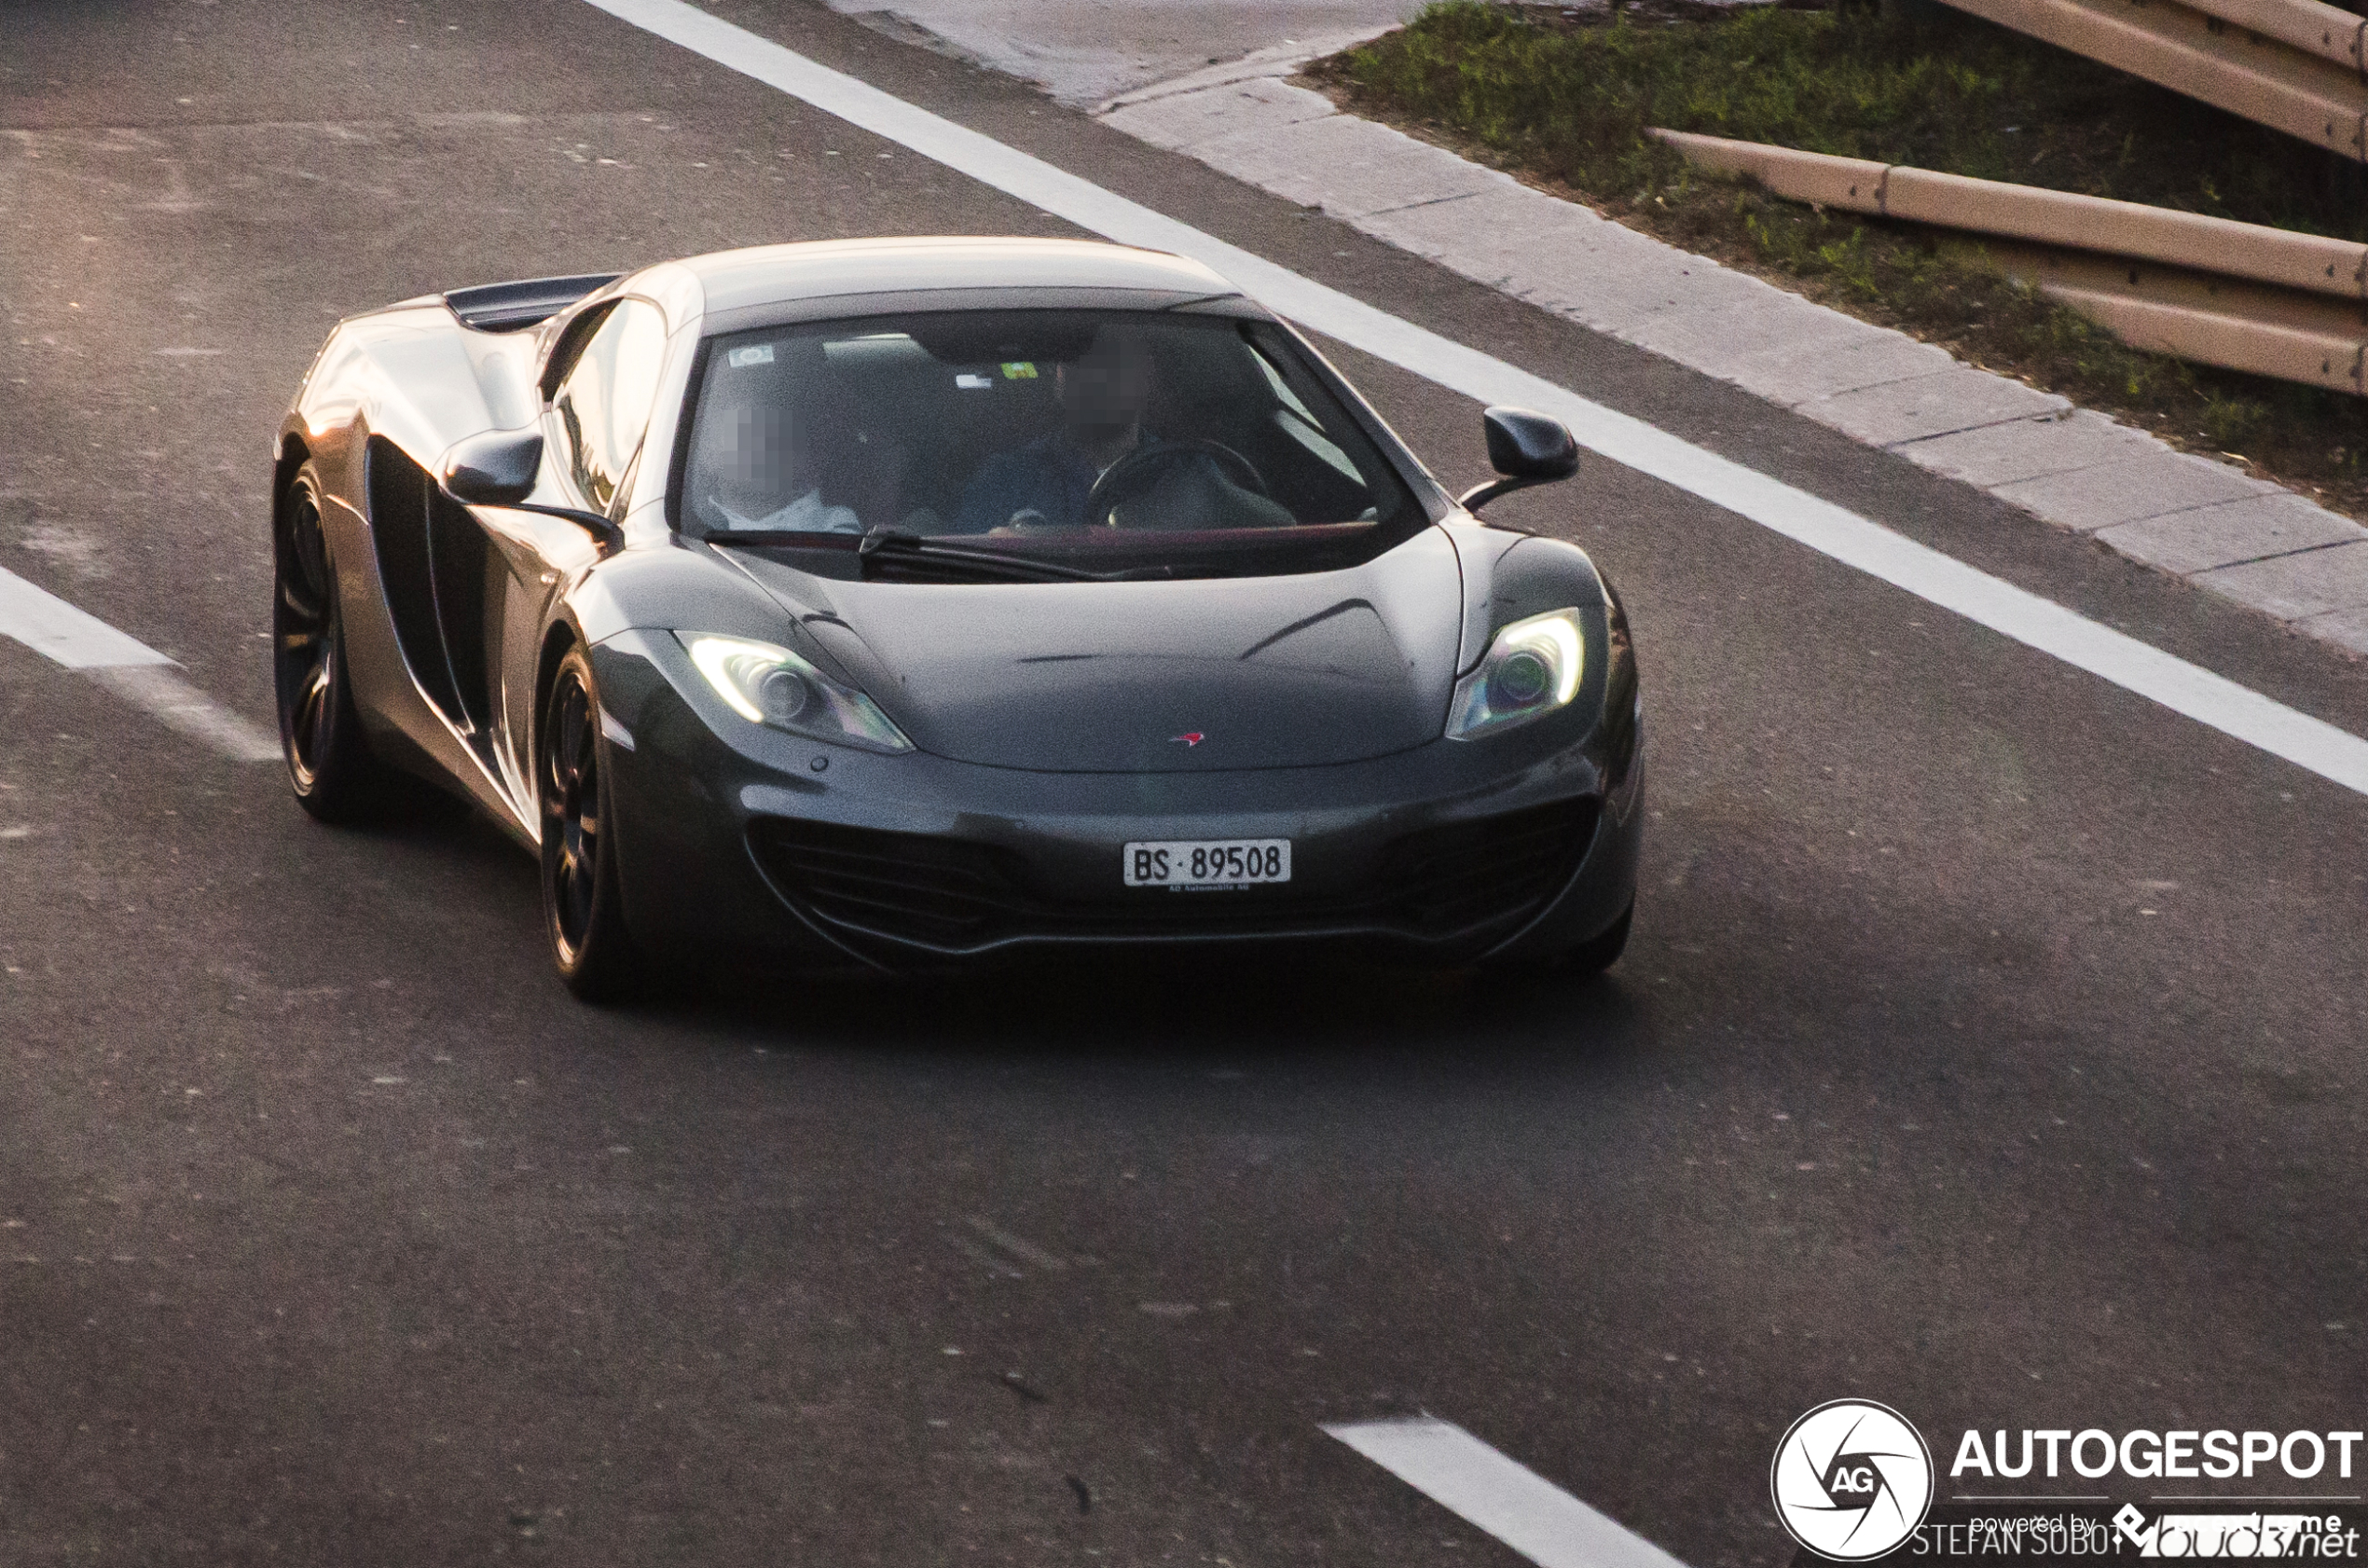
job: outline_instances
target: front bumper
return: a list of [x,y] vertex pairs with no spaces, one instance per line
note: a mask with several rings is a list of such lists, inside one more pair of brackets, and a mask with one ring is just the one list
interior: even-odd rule
[[[1564,950],[1606,929],[1632,902],[1642,813],[1636,724],[1553,723],[1473,744],[1441,741],[1370,762],[1306,768],[1126,774],[1033,772],[965,763],[920,752],[884,757],[750,725],[667,677],[680,654],[670,641],[627,631],[595,647],[593,666],[613,726],[607,759],[627,924],[640,943],[675,956],[907,970],[962,967],[1060,949],[1293,943],[1384,951],[1445,964]],[[1190,892],[1122,887],[1120,846],[1134,840],[1290,838],[1292,882],[1236,891]]]

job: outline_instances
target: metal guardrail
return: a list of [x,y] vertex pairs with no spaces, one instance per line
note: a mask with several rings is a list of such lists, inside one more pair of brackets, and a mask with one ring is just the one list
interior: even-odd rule
[[2006,271],[2112,329],[2131,346],[2237,370],[2368,396],[2368,245],[2132,203],[1685,132],[1654,131],[1700,168],[1755,179],[1775,195],[1800,201],[1927,224],[1976,239]]
[[2317,0],[2183,0],[2189,8],[2360,73],[2368,72],[2368,18]]
[[1951,7],[2097,61],[2357,161],[2368,162],[2368,26],[2361,17],[2316,0],[1946,0]]

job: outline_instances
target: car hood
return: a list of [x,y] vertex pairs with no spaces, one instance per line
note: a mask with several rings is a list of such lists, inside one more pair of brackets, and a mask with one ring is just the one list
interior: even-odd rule
[[1150,583],[938,585],[820,579],[763,551],[733,551],[734,557],[790,610],[815,641],[868,692],[922,750],[977,764],[1060,771],[1190,771],[1315,765],[1366,760],[1424,744],[1440,736],[1455,672],[1464,598],[1454,546],[1433,527],[1360,568],[1301,575]]

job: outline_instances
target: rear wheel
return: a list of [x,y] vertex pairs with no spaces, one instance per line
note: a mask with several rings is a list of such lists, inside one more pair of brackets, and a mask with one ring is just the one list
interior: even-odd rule
[[538,738],[538,773],[542,815],[542,899],[547,935],[556,967],[568,988],[586,1001],[618,1000],[640,992],[647,983],[647,969],[625,928],[616,856],[613,798],[603,761],[599,692],[588,660],[579,646],[566,653],[553,681]]
[[354,701],[337,585],[323,525],[323,488],[313,464],[302,466],[277,508],[275,526],[274,675],[282,752],[293,792],[308,813],[324,821],[354,822],[383,816],[410,793],[402,777],[371,754]]

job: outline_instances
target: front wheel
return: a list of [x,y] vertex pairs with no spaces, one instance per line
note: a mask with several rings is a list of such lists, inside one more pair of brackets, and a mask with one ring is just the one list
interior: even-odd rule
[[641,991],[648,978],[646,967],[625,928],[615,840],[616,821],[603,756],[599,692],[588,659],[580,646],[565,654],[552,684],[538,738],[538,772],[541,810],[542,901],[548,941],[559,977],[579,998],[595,1002],[625,999]]

